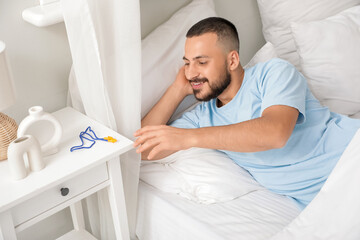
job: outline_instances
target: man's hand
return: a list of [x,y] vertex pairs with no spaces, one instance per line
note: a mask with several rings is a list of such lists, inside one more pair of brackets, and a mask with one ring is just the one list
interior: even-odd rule
[[172,127],[164,125],[160,125],[158,126],[147,126],[137,130],[134,134],[135,137],[138,137],[134,144],[134,147],[139,147],[136,152],[138,153],[149,152],[147,158],[149,160],[161,158],[169,155],[177,151],[187,149],[193,146],[195,139],[191,133],[191,129],[184,129]]
[[185,66],[184,66],[180,68],[178,72],[175,80],[172,85],[176,88],[180,90],[185,96],[193,94],[193,90],[191,85],[185,75]]
[[191,131],[188,130],[165,126],[176,109],[183,99],[188,95],[193,94],[192,86],[186,78],[185,73],[185,67],[183,66],[178,72],[175,81],[170,86],[162,97],[150,111],[142,120],[141,124],[143,128],[140,129],[134,133],[134,136],[139,138],[135,141],[134,146],[136,147],[140,146],[136,151],[142,155],[142,159],[146,159],[151,160],[165,157],[179,150],[190,148],[188,144],[190,139]]
[[163,125],[167,123],[174,112],[183,99],[188,95],[193,94],[193,91],[191,85],[187,79],[186,80],[184,68],[183,66],[178,72],[175,80],[169,87],[165,93],[161,98],[150,111],[142,120],[141,125],[143,127],[153,125]]

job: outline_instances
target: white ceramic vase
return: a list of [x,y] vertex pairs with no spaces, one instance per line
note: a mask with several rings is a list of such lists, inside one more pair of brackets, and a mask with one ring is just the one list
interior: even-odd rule
[[26,135],[16,139],[12,142],[10,144],[8,148],[8,162],[10,170],[11,175],[14,180],[19,180],[25,178],[27,175],[27,169],[25,163],[24,154],[27,154],[30,168],[31,171],[39,171],[45,167],[44,160],[43,162],[42,155],[40,145],[36,138],[30,135]]
[[58,151],[58,146],[60,142],[62,134],[62,128],[59,121],[52,115],[50,113],[44,112],[42,106],[34,106],[29,109],[29,114],[19,125],[17,133],[17,137],[21,137],[25,135],[32,135],[39,140],[43,156],[51,155]]

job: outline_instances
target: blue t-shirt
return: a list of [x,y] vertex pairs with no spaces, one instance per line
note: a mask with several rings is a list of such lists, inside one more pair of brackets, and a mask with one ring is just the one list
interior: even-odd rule
[[226,125],[238,123],[260,117],[265,109],[274,105],[284,105],[293,107],[299,110],[299,118],[291,136],[283,148],[264,151],[247,153],[228,151],[224,151],[235,163],[244,168],[263,186],[274,192],[288,196],[296,201],[300,208],[304,208],[317,194],[355,133],[360,127],[360,120],[351,119],[343,115],[330,112],[328,108],[322,106],[309,90],[305,78],[289,63],[280,59],[273,59],[267,62],[258,64],[251,68],[245,70],[243,82],[235,97],[227,104],[219,108],[216,104],[216,99],[201,103],[192,111],[184,113],[182,117],[174,121],[171,126],[182,128],[195,128]]

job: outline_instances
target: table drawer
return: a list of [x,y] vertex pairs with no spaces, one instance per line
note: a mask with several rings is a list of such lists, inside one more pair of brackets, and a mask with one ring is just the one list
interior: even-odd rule
[[[11,210],[13,218],[14,224],[16,226],[23,223],[32,218],[58,205],[63,203],[79,194],[84,192],[97,185],[109,179],[107,170],[106,163],[105,163],[84,173],[58,185],[18,205]],[[63,189],[67,188],[69,190],[67,195],[63,196],[61,192],[62,187]]]

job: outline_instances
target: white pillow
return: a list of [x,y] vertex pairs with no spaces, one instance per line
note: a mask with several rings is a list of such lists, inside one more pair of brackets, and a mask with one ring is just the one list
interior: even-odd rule
[[210,149],[192,148],[191,149],[180,151],[160,160],[154,161],[142,161],[140,173],[140,179],[156,188],[166,192],[175,193],[190,200],[200,203],[207,204],[231,200],[249,193],[263,188],[252,177],[249,173],[236,164],[225,154],[219,151]]
[[265,62],[273,58],[276,58],[277,56],[276,50],[275,49],[272,43],[268,42],[258,51],[257,52],[252,58],[244,67],[245,69],[248,68],[252,67],[258,63],[263,62]]
[[263,26],[263,34],[266,40],[274,44],[278,56],[292,63],[299,69],[299,58],[296,52],[296,49],[291,35],[290,22],[306,22],[316,20],[320,20],[324,18],[332,16],[350,7],[360,4],[360,0],[284,0],[257,0]]
[[355,6],[336,15],[323,20],[304,23],[293,23],[291,26],[298,53],[300,57],[302,72],[307,79],[310,87],[313,93],[322,104],[329,107],[332,111],[347,115],[351,115],[360,111],[360,6]]
[[[186,38],[186,34],[192,25],[205,18],[216,16],[213,0],[193,0],[193,1],[173,14],[169,20],[158,27],[142,40],[142,103],[141,116],[144,117],[161,97],[174,80],[178,71],[183,64],[184,48]],[[196,102],[195,96],[188,96],[178,108],[184,110]]]

